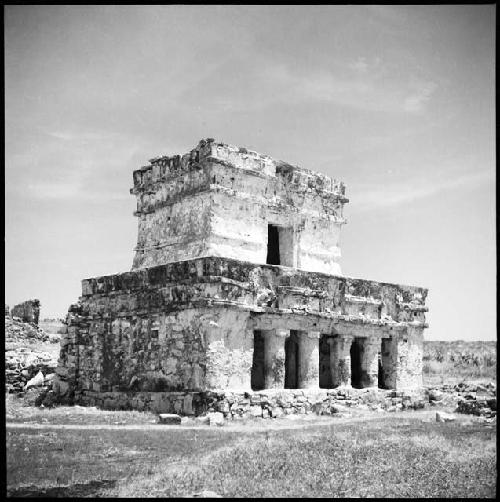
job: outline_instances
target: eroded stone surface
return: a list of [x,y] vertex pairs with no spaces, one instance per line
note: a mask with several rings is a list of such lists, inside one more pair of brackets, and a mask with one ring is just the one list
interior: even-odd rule
[[[19,318],[22,322],[31,323],[38,325],[39,320],[40,308],[41,307],[40,302],[38,299],[28,300],[20,304],[16,305],[10,310],[10,316]],[[8,311],[6,308],[6,315],[8,315]]]
[[280,264],[301,269],[336,274],[340,274],[340,229],[345,220],[342,207],[347,201],[344,184],[325,176],[251,151],[209,140],[201,140],[197,147],[185,155],[151,159],[151,164],[133,172],[134,186],[130,191],[137,196],[137,215],[139,219],[138,243],[134,260],[134,268],[142,268],[204,256],[220,256],[258,263],[266,263],[268,231],[269,224],[278,226],[280,247]]

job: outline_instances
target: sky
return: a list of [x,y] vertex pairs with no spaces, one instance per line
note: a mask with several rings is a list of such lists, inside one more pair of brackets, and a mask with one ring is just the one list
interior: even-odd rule
[[343,180],[350,202],[343,208],[347,221],[341,233],[343,275],[429,288],[426,340],[496,340],[495,125],[495,5],[359,6],[4,6],[5,41],[5,302],[11,306],[32,297],[41,299],[41,317],[62,317],[81,294],[81,279],[131,270],[136,235],[135,197],[129,194],[133,171],[157,156],[186,153],[207,137],[246,148]]

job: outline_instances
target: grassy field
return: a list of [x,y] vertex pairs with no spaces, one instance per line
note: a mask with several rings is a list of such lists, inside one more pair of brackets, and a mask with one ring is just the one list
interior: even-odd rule
[[[152,413],[104,411],[76,406],[50,409],[23,407],[21,400],[9,394],[6,399],[6,422],[17,424],[17,428],[8,427],[6,440],[8,496],[121,497],[168,497],[193,495],[208,490],[224,497],[433,497],[460,498],[481,497],[494,498],[496,493],[496,423],[482,423],[475,417],[458,414],[455,422],[435,423],[435,410],[381,414],[352,410],[353,417],[308,417],[231,425],[221,428],[178,426],[154,426],[158,418]],[[424,348],[424,383],[428,385],[461,381],[496,381],[496,343],[472,342],[426,342]],[[41,426],[41,431],[30,428],[37,424]],[[84,429],[64,429],[65,425]]]
[[[435,423],[434,412],[422,411],[346,418],[321,417],[320,423],[304,419],[273,421],[274,424],[226,426],[222,428],[165,427],[148,430],[152,415],[146,415],[136,429],[103,430],[91,425],[85,430],[7,428],[7,480],[9,496],[26,496],[46,489],[45,495],[79,496],[166,497],[189,495],[209,490],[222,496],[279,497],[494,497],[496,486],[496,425],[481,423],[469,416],[459,416],[456,423]],[[112,424],[121,412],[108,412]],[[128,416],[127,423],[137,423],[136,417]],[[93,412],[96,418],[103,412]]]

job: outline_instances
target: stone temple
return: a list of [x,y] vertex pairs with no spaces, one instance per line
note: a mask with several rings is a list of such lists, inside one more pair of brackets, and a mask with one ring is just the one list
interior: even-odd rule
[[259,416],[308,411],[318,404],[323,410],[338,399],[351,399],[358,389],[386,389],[384,396],[403,398],[404,392],[422,388],[422,353],[427,289],[342,276],[340,265],[340,229],[346,222],[342,210],[347,201],[344,184],[324,175],[211,139],[203,140],[187,155],[153,158],[148,165],[134,171],[131,193],[137,197],[138,238],[131,272],[82,280],[82,295],[77,304],[71,306],[67,317],[68,333],[61,342],[60,359],[54,388],[63,401],[121,409],[147,409],[196,415],[208,410],[222,410],[227,417],[248,413]]

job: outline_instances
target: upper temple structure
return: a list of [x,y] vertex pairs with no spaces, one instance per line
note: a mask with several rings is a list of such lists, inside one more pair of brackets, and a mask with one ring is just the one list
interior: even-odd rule
[[67,334],[62,343],[56,383],[57,391],[74,402],[115,407],[196,413],[210,408],[209,395],[227,403],[227,413],[234,413],[230,395],[239,394],[250,410],[258,401],[260,410],[265,409],[261,396],[254,402],[245,396],[280,391],[283,403],[298,401],[297,389],[322,392],[331,398],[334,389],[419,389],[422,385],[422,351],[427,289],[342,276],[340,266],[340,229],[345,222],[343,207],[348,201],[343,183],[323,175],[241,148],[206,139],[184,156],[159,157],[134,172],[131,193],[137,197],[138,238],[131,272],[83,280],[80,301],[69,308]]

